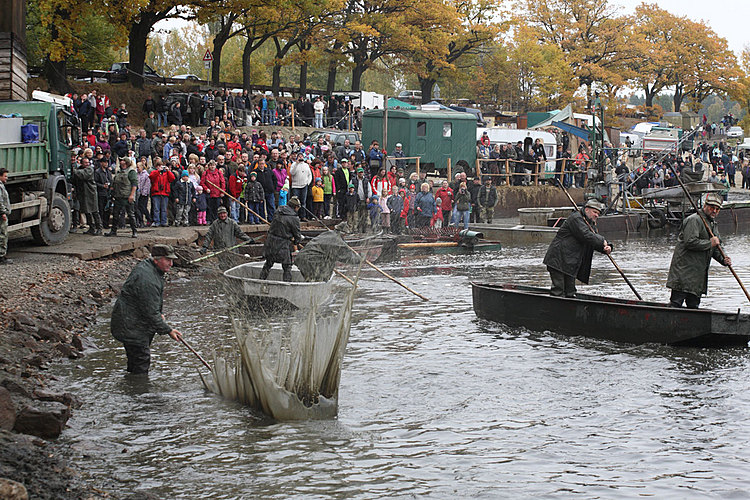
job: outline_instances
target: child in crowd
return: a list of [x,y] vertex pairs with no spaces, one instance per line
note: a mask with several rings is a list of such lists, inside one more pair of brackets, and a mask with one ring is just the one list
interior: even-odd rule
[[386,189],[382,189],[381,196],[379,201],[381,216],[381,225],[385,233],[388,233],[391,225],[390,218],[390,209],[388,204],[388,200],[389,196]]
[[283,185],[280,191],[279,196],[279,206],[283,206],[287,204],[288,194],[289,188],[289,184],[288,180],[286,180]]
[[358,196],[355,190],[355,185],[350,183],[348,187],[348,191],[346,195],[345,202],[347,217],[347,222],[350,228],[354,228],[355,226],[357,206],[358,204]]
[[435,200],[436,209],[434,214],[430,222],[430,228],[441,229],[443,226],[443,212],[441,208],[442,203],[442,199],[438,197]]
[[196,201],[194,187],[189,178],[189,174],[187,170],[183,170],[179,181],[174,183],[173,192],[175,200],[175,226],[189,226],[189,214],[192,203]]
[[206,215],[207,211],[207,196],[204,192],[203,187],[199,185],[195,188],[196,190],[196,204],[197,220],[198,224],[203,226],[207,225]]
[[257,180],[257,174],[255,170],[250,172],[248,181],[245,188],[245,199],[252,211],[248,215],[248,222],[251,224],[260,224],[261,222],[257,214],[263,213],[263,204],[265,200],[263,187]]
[[324,192],[322,178],[318,177],[315,179],[315,183],[312,187],[313,205],[313,211],[316,218],[322,219],[324,215]]
[[379,197],[376,195],[372,195],[367,205],[367,210],[368,208],[370,218],[371,226],[374,229],[379,227],[381,223],[381,210],[379,202]]

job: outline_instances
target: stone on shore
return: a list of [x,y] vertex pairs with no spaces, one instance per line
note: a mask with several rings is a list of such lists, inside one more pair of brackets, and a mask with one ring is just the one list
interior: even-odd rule
[[17,432],[44,438],[57,438],[61,433],[70,415],[70,408],[65,404],[53,401],[47,402],[39,401],[23,408],[17,415],[14,430]]
[[[12,430],[15,424],[16,418],[16,409],[12,399],[11,394],[5,387],[0,386],[0,429],[7,430]],[[0,498],[4,498],[1,494]]]

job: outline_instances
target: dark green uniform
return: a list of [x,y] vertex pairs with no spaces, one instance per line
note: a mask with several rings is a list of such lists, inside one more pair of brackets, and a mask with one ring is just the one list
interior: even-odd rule
[[361,259],[344,241],[339,234],[332,231],[327,231],[312,239],[295,257],[294,263],[299,269],[306,281],[325,281],[329,280],[337,261],[352,263],[359,263]]
[[274,263],[277,262],[282,264],[284,281],[292,281],[291,271],[292,261],[291,254],[293,245],[301,241],[300,222],[297,214],[291,206],[287,205],[281,207],[275,213],[268,232],[268,236],[264,248],[264,256],[266,260],[259,279],[266,279]]
[[217,218],[211,225],[204,238],[202,248],[205,253],[212,241],[214,251],[221,250],[236,245],[236,239],[252,242],[254,240],[242,231],[238,223],[231,218],[227,217],[226,219]]
[[76,193],[80,206],[80,212],[86,214],[87,222],[89,226],[88,234],[101,234],[102,226],[101,218],[99,213],[97,188],[94,179],[94,168],[90,165],[83,168],[79,168],[73,171],[72,174],[78,189]]
[[[575,278],[588,285],[590,276],[593,251],[604,252],[605,239],[596,232],[596,226],[594,222],[584,217],[583,209],[573,213],[568,217],[549,246],[543,262],[547,267],[553,283],[551,295],[571,297],[575,295]],[[586,224],[587,219],[593,230]]]
[[714,220],[703,212],[702,214],[695,213],[684,219],[671,262],[666,286],[672,290],[671,306],[680,307],[685,300],[688,308],[697,308],[700,302],[700,297],[707,293],[708,270],[712,258],[724,266],[724,260],[718,247],[711,247],[710,237],[700,217],[701,214],[708,223],[714,235],[718,237],[718,229]]
[[128,357],[127,371],[134,373],[147,373],[150,365],[150,351],[149,347],[155,334],[167,334],[172,330],[162,317],[164,274],[156,265],[152,258],[147,258],[138,263],[125,282],[113,309],[111,320],[111,332],[114,338],[123,343]]
[[125,211],[129,219],[129,224],[134,238],[136,234],[135,197],[132,202],[128,200],[134,187],[137,188],[138,183],[136,170],[131,167],[124,169],[119,168],[113,179],[113,185],[114,207],[113,218],[110,235],[116,235],[120,218]]

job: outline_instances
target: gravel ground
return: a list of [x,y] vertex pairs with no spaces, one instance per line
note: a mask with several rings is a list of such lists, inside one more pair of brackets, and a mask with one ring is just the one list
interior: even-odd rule
[[74,394],[51,392],[47,387],[49,379],[46,369],[58,359],[83,357],[88,340],[82,335],[95,319],[97,308],[113,300],[136,261],[133,257],[125,256],[86,262],[71,258],[29,254],[17,254],[13,264],[0,267],[0,477],[21,483],[26,487],[30,498],[51,499],[109,498],[110,496],[83,483],[73,469],[61,459],[55,440],[73,410],[79,405]]

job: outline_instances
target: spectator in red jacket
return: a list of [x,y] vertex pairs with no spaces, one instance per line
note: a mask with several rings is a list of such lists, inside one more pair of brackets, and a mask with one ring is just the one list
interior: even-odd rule
[[222,202],[223,193],[226,189],[226,183],[224,175],[217,167],[216,162],[212,160],[208,164],[208,169],[203,175],[201,181],[201,185],[208,196],[208,206],[207,215],[208,225],[217,219],[218,215],[217,211]]
[[441,203],[440,208],[443,213],[443,221],[450,221],[454,195],[452,190],[449,186],[447,179],[446,181],[443,181],[441,187],[436,191],[435,196],[436,199],[441,199]]
[[[229,177],[229,193],[235,198],[239,200],[243,195],[243,193],[247,179],[244,165],[239,165],[236,172]],[[230,200],[230,217],[237,222],[245,223],[245,220],[240,220],[240,203],[235,200]]]
[[168,202],[171,191],[171,184],[175,179],[175,175],[169,170],[165,164],[160,164],[158,168],[154,170],[148,175],[151,182],[151,200],[153,212],[153,223],[152,227],[168,226],[167,219],[167,212]]

